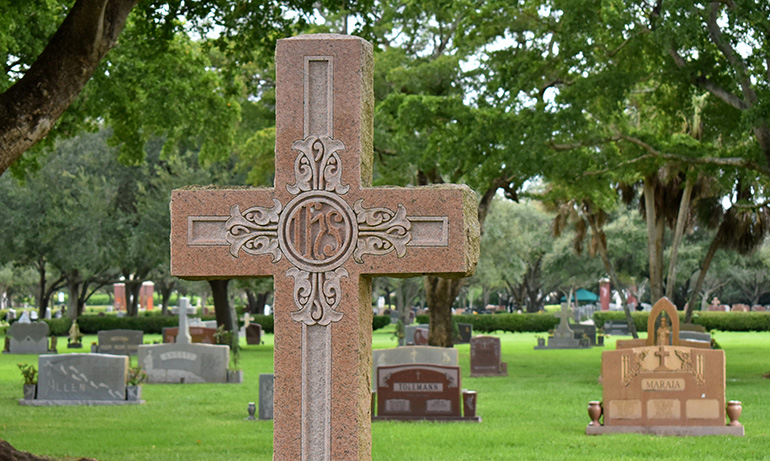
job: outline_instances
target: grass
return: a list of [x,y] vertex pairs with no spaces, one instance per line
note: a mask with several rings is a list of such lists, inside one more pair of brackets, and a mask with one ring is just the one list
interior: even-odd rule
[[[770,333],[719,333],[715,336],[727,353],[727,399],[742,400],[744,411],[740,421],[746,426],[746,437],[700,437],[680,438],[637,435],[585,436],[584,429],[589,420],[586,411],[588,400],[601,399],[601,387],[597,384],[602,350],[614,348],[614,338],[608,338],[606,348],[559,351],[534,351],[535,334],[501,334],[504,360],[508,362],[508,378],[469,378],[469,345],[457,345],[463,374],[462,387],[478,391],[478,413],[484,418],[482,423],[377,422],[372,424],[373,459],[381,460],[636,459],[766,459],[770,442],[770,401],[767,397],[769,382],[761,376],[770,370],[767,355]],[[272,372],[272,335],[266,335],[265,346],[244,346],[241,363],[245,376],[244,384],[144,385],[143,396],[147,403],[140,406],[112,407],[21,407],[17,402],[22,392],[22,379],[16,363],[37,361],[35,356],[1,354],[0,359],[0,437],[20,449],[58,458],[88,456],[104,461],[119,460],[272,459],[272,421],[245,421],[248,402],[258,401],[258,374]],[[374,347],[393,347],[392,326],[374,333]],[[66,340],[58,342],[61,354],[67,352]],[[89,335],[83,339],[86,347],[97,338]],[[145,340],[159,339],[147,334]]]

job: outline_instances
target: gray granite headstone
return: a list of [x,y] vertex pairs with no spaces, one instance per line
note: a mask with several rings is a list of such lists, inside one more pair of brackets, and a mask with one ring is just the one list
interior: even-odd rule
[[6,321],[16,320],[16,315],[17,313],[15,309],[9,308],[6,315]]
[[31,323],[30,315],[29,311],[23,311],[17,323],[27,324]]
[[149,383],[227,383],[227,366],[229,362],[229,347],[225,345],[218,345],[195,343],[169,343],[153,345],[139,345],[138,350],[138,361],[147,374]]
[[448,348],[428,346],[406,346],[402,347],[385,349],[377,349],[373,350],[373,371],[372,376],[377,376],[377,368],[381,366],[385,366],[409,364],[424,364],[448,366],[458,366],[458,350],[453,348]]
[[609,321],[605,322],[603,327],[605,335],[623,335],[627,336],[630,335],[629,329],[626,321]]
[[39,376],[37,394],[37,400],[126,400],[126,383],[129,364],[129,357],[104,354],[76,354],[44,355],[39,356]]
[[683,340],[699,341],[711,344],[711,334],[706,332],[691,331],[687,331],[679,330],[679,338]]
[[44,354],[48,352],[48,346],[47,339],[49,332],[49,327],[47,323],[43,322],[24,323],[18,321],[11,325],[8,331],[8,336],[10,337],[9,352],[15,354]]
[[592,324],[577,324],[569,326],[573,331],[575,339],[581,340],[582,338],[587,337],[590,345],[592,346],[596,346],[596,326]]
[[456,343],[461,344],[466,343],[470,343],[471,339],[473,335],[473,329],[472,324],[466,323],[457,323],[458,329],[458,337],[455,342]]
[[274,384],[274,374],[259,374],[259,396],[258,419],[263,420],[269,420],[273,419],[273,406]]
[[192,343],[189,331],[187,316],[189,301],[186,297],[180,299],[179,331],[175,343],[169,343],[153,345],[139,345],[138,350],[138,361],[147,374],[149,383],[227,383],[227,368],[229,361],[229,346],[197,343]]
[[115,330],[106,330],[98,331],[98,353],[125,355],[136,355],[138,346],[143,344],[143,330],[136,330],[119,329]]
[[411,325],[405,325],[405,335],[403,341],[403,343],[399,343],[400,346],[405,345],[407,346],[415,344],[414,336],[415,332],[418,328],[429,329],[429,324],[415,324]]

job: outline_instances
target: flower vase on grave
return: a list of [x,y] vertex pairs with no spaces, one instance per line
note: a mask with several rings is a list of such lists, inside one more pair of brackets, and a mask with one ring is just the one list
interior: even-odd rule
[[243,383],[243,370],[227,370],[227,382],[230,383]]
[[737,420],[741,417],[742,409],[741,401],[732,400],[728,401],[726,413],[730,420],[727,426],[742,426],[742,424]]
[[36,396],[36,389],[37,385],[35,384],[24,384],[23,389],[23,396],[24,400],[34,400]]
[[142,389],[142,385],[126,385],[126,401],[137,401],[141,400]]
[[591,420],[588,426],[600,426],[601,424],[599,420],[602,414],[602,407],[600,401],[590,401],[588,407],[588,413]]

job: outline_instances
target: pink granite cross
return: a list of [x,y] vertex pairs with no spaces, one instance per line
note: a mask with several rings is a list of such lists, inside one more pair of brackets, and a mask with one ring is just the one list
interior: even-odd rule
[[372,161],[373,61],[371,44],[357,37],[336,35],[307,35],[279,41],[276,53],[277,88],[276,153],[275,188],[189,188],[173,191],[171,203],[171,274],[188,279],[203,279],[274,276],[275,347],[274,460],[363,459],[371,457],[370,409],[371,331],[372,314],[371,275],[405,276],[431,273],[446,276],[465,276],[474,270],[478,254],[479,236],[475,194],[465,186],[451,185],[422,188],[371,187]]

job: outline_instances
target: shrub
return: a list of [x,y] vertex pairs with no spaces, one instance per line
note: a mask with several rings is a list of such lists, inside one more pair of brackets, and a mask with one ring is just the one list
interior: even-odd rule
[[[559,319],[552,315],[547,313],[520,314],[502,313],[497,314],[463,315],[454,315],[452,319],[458,323],[468,323],[472,325],[474,332],[483,333],[498,331],[509,332],[546,332],[554,327],[559,323]],[[425,324],[429,323],[429,317],[426,315],[418,315],[415,322]]]
[[390,324],[391,320],[390,316],[381,315],[374,315],[373,318],[372,327],[373,331],[376,330],[380,329]]
[[[695,311],[693,315],[693,323],[704,326],[709,331],[715,330],[726,331],[770,331],[770,312],[723,312]],[[597,328],[602,328],[606,321],[625,321],[625,316],[623,312],[614,311],[594,312],[593,319]],[[632,316],[638,332],[646,332],[649,312],[633,312]],[[678,312],[680,323],[684,320],[685,312]]]
[[38,373],[36,367],[33,365],[25,363],[16,364],[20,370],[22,375],[24,379],[24,385],[32,385],[37,384],[37,375]]

